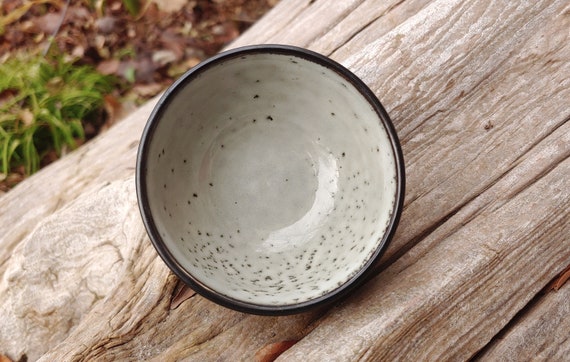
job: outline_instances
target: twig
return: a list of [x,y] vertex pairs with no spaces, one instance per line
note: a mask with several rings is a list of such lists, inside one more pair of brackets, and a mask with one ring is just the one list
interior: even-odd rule
[[71,0],[67,0],[64,6],[60,20],[58,25],[50,37],[50,39],[43,52],[42,51],[42,56],[45,57],[50,49],[52,44],[60,29],[63,24],[65,18],[68,10],[69,6]]

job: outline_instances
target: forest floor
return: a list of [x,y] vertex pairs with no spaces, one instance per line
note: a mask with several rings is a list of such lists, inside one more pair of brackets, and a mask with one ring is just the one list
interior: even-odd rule
[[[0,64],[23,53],[44,55],[57,54],[74,63],[93,66],[100,74],[115,76],[118,80],[116,89],[105,96],[104,107],[101,118],[94,124],[85,124],[86,139],[92,138],[131,112],[137,107],[162,91],[187,70],[201,61],[215,54],[237,37],[276,4],[278,0],[87,0],[0,0]],[[27,176],[21,169],[14,169],[0,181],[0,193],[5,192]],[[0,104],[3,96],[0,91]],[[41,162],[43,166],[50,162]]]

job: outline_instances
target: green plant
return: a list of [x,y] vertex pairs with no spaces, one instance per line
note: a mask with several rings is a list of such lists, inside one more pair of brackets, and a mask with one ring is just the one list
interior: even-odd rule
[[[127,10],[132,17],[138,17],[150,3],[150,1],[132,0],[121,0],[121,2],[126,10]],[[104,9],[107,5],[105,0],[88,0],[87,2],[97,13],[101,17],[104,13]],[[48,1],[44,0],[42,1]]]
[[104,95],[111,91],[114,83],[113,78],[99,74],[91,66],[79,66],[70,61],[66,61],[61,57],[44,58],[39,56],[16,56],[0,65],[0,175],[0,180],[17,167],[23,166],[25,174],[29,175],[37,171],[44,156],[53,151],[59,156],[65,148],[75,148],[78,140],[84,140],[83,122],[103,107]]
[[131,15],[132,16],[138,16],[141,10],[141,2],[137,0],[122,0],[122,2],[125,7]]

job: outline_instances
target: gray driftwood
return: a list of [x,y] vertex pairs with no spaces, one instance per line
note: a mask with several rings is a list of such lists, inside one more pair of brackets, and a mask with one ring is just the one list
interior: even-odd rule
[[14,360],[89,360],[283,360],[463,360],[475,356],[483,360],[534,358],[564,361],[570,354],[568,314],[570,297],[568,284],[557,291],[540,291],[570,263],[570,4],[564,0],[521,1],[405,0],[372,1],[284,0],[231,46],[259,43],[285,43],[308,47],[340,61],[370,85],[392,117],[402,141],[407,169],[407,193],[403,215],[396,237],[377,268],[377,276],[339,305],[289,317],[254,317],[224,309],[181,287],[154,251],[142,226],[134,192],[134,162],[140,133],[155,102],[150,102],[101,136],[20,184],[0,199],[0,316],[0,352]]
[[551,361],[561,361],[568,360],[570,355],[570,283],[567,283],[564,287],[556,292],[552,292],[538,298],[537,302],[532,304],[522,312],[521,317],[516,319],[509,324],[496,340],[491,343],[483,350],[478,359],[482,361],[520,361],[532,357],[538,360]]

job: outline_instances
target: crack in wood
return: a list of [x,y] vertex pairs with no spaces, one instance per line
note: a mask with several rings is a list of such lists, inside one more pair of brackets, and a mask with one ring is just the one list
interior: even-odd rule
[[565,155],[558,163],[554,162],[549,163],[547,167],[534,177],[518,187],[514,191],[509,197],[514,198],[518,195],[526,190],[531,186],[543,178],[559,166],[563,162],[570,158],[570,149]]
[[[392,5],[385,10],[357,29],[345,40],[340,44],[327,53],[330,55],[333,54],[352,40],[360,33],[365,30],[381,18],[395,9],[407,0],[401,0],[396,3]],[[360,7],[361,3],[357,8]]]
[[[346,9],[343,13],[339,14],[339,16],[333,19],[331,19],[330,23],[331,25],[327,27],[322,27],[320,32],[311,39],[306,42],[306,47],[311,48],[314,43],[319,40],[329,32],[333,28],[340,23],[349,16],[356,9],[367,0],[361,0],[350,7]],[[334,52],[330,51],[323,55],[329,56]]]
[[[374,269],[367,281],[373,278],[394,263],[415,246],[446,223],[454,216],[504,179],[524,161],[524,156],[530,153],[543,142],[547,140],[552,134],[570,120],[570,116],[567,117],[550,131],[526,149],[522,153],[513,164],[478,192],[474,193],[470,198],[457,205],[441,218],[433,223],[405,244],[387,259],[383,259],[373,267]],[[519,194],[543,178],[547,175],[570,156],[570,147],[561,160],[554,161],[548,164],[548,166],[528,181],[516,188],[513,192],[509,194],[507,200],[499,203],[495,209],[499,208],[506,202],[514,198]],[[490,198],[485,204],[479,205],[477,210],[473,212],[444,235],[440,239],[444,239],[452,235],[468,224],[494,203],[499,202]]]
[[[420,164],[428,159],[421,157],[413,164],[415,196],[406,203],[405,212],[409,215],[436,213],[417,222],[408,218],[390,252],[401,247],[378,270],[401,260],[394,268],[341,303],[300,318],[290,316],[276,319],[252,317],[218,307],[199,297],[185,304],[173,275],[167,273],[146,237],[135,253],[137,262],[113,296],[108,296],[106,310],[97,309],[85,315],[65,341],[47,355],[50,361],[97,355],[101,359],[128,359],[139,353],[161,360],[196,359],[217,353],[229,357],[251,356],[261,347],[272,342],[306,337],[283,354],[282,359],[297,353],[298,359],[317,359],[316,351],[350,359],[355,348],[367,359],[400,354],[417,358],[465,359],[508,324],[517,327],[515,315],[527,305],[532,306],[532,298],[567,262],[568,211],[563,209],[568,200],[566,175],[568,164],[568,117],[559,121],[568,112],[565,74],[570,68],[549,62],[547,58],[568,59],[568,47],[557,53],[543,51],[554,42],[560,50],[563,43],[548,38],[551,33],[567,28],[541,9],[549,5],[543,1],[531,6],[492,5],[483,1],[473,1],[474,7],[459,7],[451,20],[443,15],[436,25],[424,28],[418,20],[405,30],[403,43],[388,34],[377,49],[362,40],[375,34],[355,37],[345,8],[328,8],[327,16],[345,19],[329,36],[348,36],[347,51],[366,64],[356,62],[353,70],[387,68],[368,77],[372,87],[387,94],[400,128],[418,130],[415,123],[439,109],[444,112],[419,129],[420,133],[435,126],[433,135],[427,132],[404,146],[410,155],[426,155],[442,165],[454,162],[466,176],[457,181],[447,179],[451,169],[428,170]],[[58,208],[105,181],[133,173],[121,173],[126,164],[133,165],[133,156],[101,163],[132,141],[133,125],[142,130],[140,119],[111,130],[113,142],[105,135],[81,156],[71,155],[35,181],[31,180],[19,191],[20,200],[8,195],[1,199],[9,205],[32,205],[24,211],[9,216],[3,225],[15,230],[1,238],[12,249],[15,235],[26,228],[26,233],[53,212],[33,205],[53,205],[40,191],[47,179],[56,185],[52,194],[62,195]],[[260,41],[280,33],[288,43],[297,44],[294,36],[302,36],[302,25],[287,33],[299,18],[306,23],[318,19],[325,3],[318,2],[310,12],[299,8],[308,6],[305,0],[281,8],[294,13],[268,17],[262,32],[244,39]],[[425,51],[430,57],[451,50],[452,62],[443,62],[431,73],[433,57],[420,58]],[[91,159],[94,168],[80,167],[80,175],[63,174],[61,170],[77,170],[76,162],[84,166]],[[386,62],[393,49],[403,49],[406,56],[415,55],[419,60],[397,56]],[[376,13],[361,19],[367,25],[354,24],[372,34],[376,28],[367,20]],[[444,148],[435,143],[442,131],[450,133]],[[429,24],[435,14],[427,12],[413,17]],[[450,265],[448,251],[466,248]],[[495,127],[485,134],[485,118],[490,118]],[[566,283],[558,293],[550,292],[545,298],[569,292]],[[156,264],[140,264],[142,248],[145,260],[156,260]],[[288,25],[269,26],[281,16]],[[482,134],[488,137],[480,143],[468,138]],[[411,79],[424,88],[406,89]],[[135,117],[146,120],[151,106]],[[472,168],[487,164],[484,176]],[[308,24],[331,29],[331,22]],[[534,41],[525,43],[529,35],[541,30]],[[330,339],[319,339],[330,326]],[[416,10],[400,0],[401,9]],[[108,349],[100,341],[121,346]],[[568,273],[564,272],[554,282],[561,283]],[[452,119],[453,128],[439,127]],[[460,19],[466,24],[447,26]],[[482,10],[474,16],[466,10]],[[472,144],[456,148],[464,140]],[[308,37],[323,29],[313,28]],[[120,335],[110,343],[108,336]],[[560,0],[551,3],[562,8]],[[431,179],[432,171],[440,174]]]
[[[493,336],[485,346],[472,355],[469,359],[471,361],[478,361],[483,359],[482,357],[486,355],[495,345],[501,343],[509,332],[513,329],[517,327],[524,318],[538,308],[539,305],[547,298],[548,298],[552,291],[557,291],[560,289],[552,289],[561,282],[560,288],[569,277],[570,279],[570,264],[564,270],[555,277],[544,287],[537,293]],[[565,219],[562,215],[556,222],[564,226]],[[554,225],[548,229],[553,231],[555,227]]]
[[537,139],[532,143],[530,144],[528,148],[523,151],[513,162],[511,169],[517,166],[524,157],[526,155],[533,149],[547,138],[549,137],[560,128],[564,126],[566,123],[570,122],[570,114],[564,118],[557,124],[554,125],[550,131],[546,133],[541,137]]

